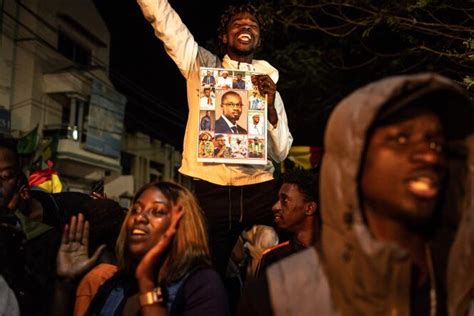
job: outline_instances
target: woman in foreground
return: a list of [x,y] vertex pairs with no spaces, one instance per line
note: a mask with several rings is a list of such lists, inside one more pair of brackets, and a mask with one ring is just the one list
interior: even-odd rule
[[[87,315],[174,315],[229,315],[225,289],[217,273],[210,268],[209,252],[202,213],[192,193],[182,186],[171,182],[153,182],[141,188],[134,197],[133,204],[126,217],[119,236],[116,249],[120,269],[99,288],[88,309]],[[79,235],[69,233],[69,236]]]

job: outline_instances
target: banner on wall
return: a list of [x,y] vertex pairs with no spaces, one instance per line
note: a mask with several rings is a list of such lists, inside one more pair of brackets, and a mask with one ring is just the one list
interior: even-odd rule
[[124,129],[123,121],[124,123],[125,108],[127,99],[110,86],[98,80],[94,80],[92,87],[89,105],[89,112],[87,118],[87,134],[86,141],[84,145],[84,149],[116,158],[120,157],[121,143],[122,134]]

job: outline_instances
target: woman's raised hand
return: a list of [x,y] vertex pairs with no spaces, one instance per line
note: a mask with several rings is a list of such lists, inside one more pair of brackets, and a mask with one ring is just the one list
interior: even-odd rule
[[147,291],[152,290],[156,286],[155,284],[156,276],[154,276],[154,266],[158,259],[163,254],[170,244],[173,238],[176,233],[179,222],[184,214],[184,211],[181,205],[174,205],[170,213],[171,218],[170,225],[157,244],[147,252],[140,262],[136,269],[135,275],[138,281],[139,285],[141,291]]
[[90,258],[88,251],[89,237],[89,223],[85,220],[83,215],[79,213],[79,216],[72,216],[69,225],[65,225],[60,246],[58,251],[56,263],[57,263],[56,272],[59,277],[64,278],[73,279],[85,273],[92,267],[99,257],[101,253],[105,248],[105,245],[101,245]]

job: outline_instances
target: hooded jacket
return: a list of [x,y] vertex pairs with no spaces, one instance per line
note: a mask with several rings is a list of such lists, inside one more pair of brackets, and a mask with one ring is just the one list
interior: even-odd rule
[[325,152],[322,164],[320,184],[320,201],[322,221],[321,244],[284,260],[267,269],[268,286],[274,315],[409,315],[412,262],[406,251],[396,245],[373,239],[363,218],[359,199],[359,174],[365,153],[370,127],[383,115],[411,105],[414,101],[430,95],[444,101],[432,106],[443,122],[443,127],[448,139],[448,176],[445,184],[443,202],[431,239],[432,259],[436,276],[438,309],[444,302],[450,315],[466,315],[474,293],[474,136],[474,112],[472,104],[461,88],[448,79],[432,73],[391,77],[370,84],[357,90],[340,102],[330,117],[325,134]]

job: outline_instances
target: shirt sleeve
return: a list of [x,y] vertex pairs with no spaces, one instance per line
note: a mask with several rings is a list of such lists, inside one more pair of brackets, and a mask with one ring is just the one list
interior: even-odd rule
[[269,122],[267,122],[268,130],[268,140],[269,144],[268,149],[268,154],[271,158],[277,162],[280,162],[286,159],[292,144],[293,138],[289,130],[288,121],[283,101],[280,95],[277,90],[275,97],[274,105],[277,112],[278,121],[275,127]]
[[138,3],[146,20],[152,25],[155,35],[163,42],[168,55],[172,58],[185,78],[188,78],[195,65],[199,47],[195,41],[193,36],[175,11],[166,0],[137,0]]
[[76,291],[76,298],[74,310],[74,316],[81,316],[85,315],[91,302],[92,302],[93,297],[97,294],[98,290],[103,283],[109,279],[116,273],[118,269],[116,266],[108,264],[99,264],[86,274],[82,279]]

